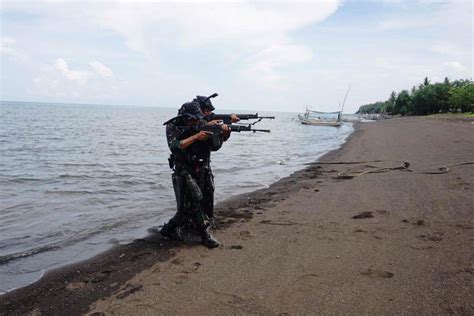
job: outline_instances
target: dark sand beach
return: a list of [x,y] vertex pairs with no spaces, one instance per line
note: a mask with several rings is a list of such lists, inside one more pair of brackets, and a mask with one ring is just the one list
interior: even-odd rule
[[474,311],[473,284],[474,262],[474,164],[474,131],[474,123],[413,117],[387,120],[359,126],[343,147],[326,155],[316,162],[265,189],[233,198],[217,206],[218,220],[216,235],[223,245],[211,251],[200,245],[181,245],[153,235],[125,246],[120,246],[87,261],[52,272],[36,283],[0,297],[0,315],[29,314],[33,315],[76,314],[104,315],[209,314],[227,315],[232,314],[345,314],[472,315]]

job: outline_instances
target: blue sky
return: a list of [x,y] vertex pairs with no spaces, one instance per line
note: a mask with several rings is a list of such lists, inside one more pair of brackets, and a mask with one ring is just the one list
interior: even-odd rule
[[218,109],[247,109],[301,112],[307,104],[316,109],[331,111],[338,110],[348,84],[352,84],[345,108],[345,112],[354,112],[362,104],[386,99],[392,90],[409,89],[427,76],[434,81],[442,81],[446,76],[453,79],[472,78],[473,9],[471,1],[390,0],[370,1],[186,1],[70,1],[62,0],[2,1],[0,11],[1,24],[0,41],[0,100],[113,104],[178,107],[198,94],[205,95],[217,92],[221,95],[214,102]]

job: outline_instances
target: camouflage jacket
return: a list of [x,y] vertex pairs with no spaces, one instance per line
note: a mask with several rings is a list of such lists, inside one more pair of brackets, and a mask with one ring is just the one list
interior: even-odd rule
[[220,134],[215,134],[211,136],[205,141],[197,141],[185,149],[180,149],[180,141],[189,137],[196,133],[192,131],[184,131],[178,128],[175,122],[171,122],[166,125],[166,134],[168,146],[171,151],[175,166],[192,167],[197,164],[209,164],[211,151],[216,151],[220,149],[224,141],[224,137]]

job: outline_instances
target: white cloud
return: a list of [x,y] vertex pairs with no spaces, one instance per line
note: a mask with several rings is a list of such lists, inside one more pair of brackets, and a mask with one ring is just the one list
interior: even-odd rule
[[54,64],[45,66],[41,71],[32,81],[32,86],[28,92],[35,96],[77,99],[87,97],[102,98],[116,95],[119,91],[118,86],[127,83],[116,79],[113,72],[109,67],[98,61],[92,61],[88,63],[88,68],[82,69],[71,69],[65,59],[61,58],[57,58]]
[[55,63],[55,68],[60,71],[63,76],[69,80],[77,82],[79,85],[83,86],[96,75],[100,76],[101,78],[108,79],[113,79],[114,75],[113,71],[102,63],[98,61],[92,61],[88,63],[88,64],[92,70],[74,70],[70,69],[66,61],[62,58],[58,58]]
[[7,55],[9,55],[14,54],[15,50],[13,47],[15,41],[13,38],[7,37],[3,37],[1,38],[0,39],[0,54]]
[[453,56],[459,55],[460,49],[455,45],[452,43],[445,41],[441,42],[437,42],[432,45],[431,50],[434,52],[442,55]]
[[65,60],[61,58],[58,58],[55,63],[55,68],[60,71],[63,76],[69,80],[74,81],[76,81],[79,85],[84,86],[91,77],[92,76],[91,72],[87,71],[75,70],[71,70]]
[[113,72],[111,69],[100,62],[98,61],[93,61],[89,63],[89,65],[93,70],[95,72],[101,76],[102,77],[107,79],[108,78],[113,78],[114,76]]
[[[423,29],[429,29],[433,28],[438,29],[441,24],[446,33],[452,35],[451,30],[456,30],[459,35],[465,32],[472,32],[472,17],[473,9],[471,1],[447,0],[419,0],[415,1],[401,1],[399,7],[404,4],[410,4],[405,11],[399,12],[399,14],[380,21],[378,28],[385,31],[410,30],[417,33]],[[415,12],[412,10],[418,10]]]
[[244,61],[244,71],[250,77],[256,78],[263,86],[272,90],[289,88],[289,84],[278,71],[281,68],[294,64],[308,62],[312,57],[312,53],[310,49],[302,45],[289,44],[285,43],[280,43],[263,49],[252,55]]
[[444,63],[444,66],[450,70],[452,70],[460,74],[461,75],[465,75],[467,71],[467,68],[459,62],[455,61],[451,61]]
[[[392,90],[408,89],[428,76],[433,81],[445,78],[472,77],[472,6],[470,1],[370,0],[360,2],[365,10],[360,10],[358,1],[212,1],[100,1],[80,0],[74,1],[3,1],[0,12],[4,28],[10,39],[0,45],[4,73],[3,88],[18,100],[25,94],[25,87],[35,78],[32,91],[38,96],[56,95],[84,102],[110,100],[115,103],[170,105],[181,103],[186,96],[215,91],[221,92],[220,103],[230,107],[253,104],[273,109],[291,110],[287,104],[304,104],[308,102],[327,106],[330,111],[340,100],[348,83],[354,83],[345,108],[349,110],[365,102],[386,98]],[[26,62],[12,62],[13,52],[23,52],[30,56]],[[337,10],[339,14],[325,23],[316,24],[329,18]],[[119,78],[127,78],[128,84]]]
[[328,1],[314,1],[296,2],[291,4],[271,1],[259,2],[244,1],[232,2],[218,2],[198,1],[182,3],[160,2],[133,3],[125,2],[112,3],[102,10],[95,11],[93,15],[98,24],[121,35],[130,49],[143,54],[155,60],[159,60],[161,50],[172,47],[188,50],[196,50],[217,46],[232,47],[234,55],[242,55],[246,69],[240,73],[251,74],[246,80],[254,80],[270,87],[281,79],[277,68],[309,60],[312,54],[309,48],[291,40],[291,33],[311,24],[324,20],[336,11],[340,1],[334,0]]
[[[49,32],[61,26],[67,29],[88,30],[94,29],[98,32],[116,33],[130,51],[121,53],[128,56],[139,56],[153,73],[153,78],[157,81],[166,80],[169,76],[168,72],[177,70],[170,68],[168,61],[170,51],[179,51],[181,55],[175,63],[183,64],[193,59],[193,55],[204,51],[210,55],[209,60],[220,59],[221,63],[231,68],[233,80],[249,85],[257,85],[261,88],[274,90],[290,88],[292,82],[284,76],[284,68],[310,61],[314,54],[304,41],[299,42],[293,39],[293,33],[324,20],[333,14],[340,7],[341,0],[284,2],[274,1],[142,1],[138,2],[126,1],[52,1],[42,0],[35,3],[17,2],[7,4],[7,9],[25,12],[39,18],[37,22]],[[92,62],[88,63],[91,69],[80,69],[68,64],[64,59],[56,61],[56,68],[69,82],[85,87],[98,75],[105,80],[114,78],[114,74],[107,66]],[[194,74],[192,69],[189,76],[195,76],[188,82],[203,82],[202,74]],[[66,46],[61,54],[73,56],[76,61],[84,63],[80,56],[73,55]],[[183,77],[185,70],[179,69]],[[98,58],[90,54],[92,60]]]
[[0,37],[0,56],[3,58],[8,58],[17,62],[20,62],[25,61],[26,57],[27,57],[25,53],[20,49],[16,46],[16,41],[14,38],[5,36],[6,37]]
[[[426,76],[431,76],[436,70],[426,63],[422,63],[399,59],[394,56],[389,58],[387,57],[376,57],[374,62],[375,68],[372,72],[378,77],[384,79],[384,78],[393,79],[402,77],[412,82],[416,82],[420,80]],[[409,89],[408,85],[406,88]]]

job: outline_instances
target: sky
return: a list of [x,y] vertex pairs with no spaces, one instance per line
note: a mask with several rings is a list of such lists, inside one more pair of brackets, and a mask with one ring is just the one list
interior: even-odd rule
[[473,5],[471,0],[398,0],[254,1],[139,1],[100,0],[92,1],[62,0],[10,1],[0,0],[0,100],[71,103],[177,107],[199,95],[220,94],[213,102],[217,109],[254,110],[302,112],[306,106],[323,111],[338,111],[349,85],[350,89],[343,112],[353,113],[361,105],[387,99],[391,92],[409,89],[427,77],[434,83],[447,77],[451,79],[473,78]]

